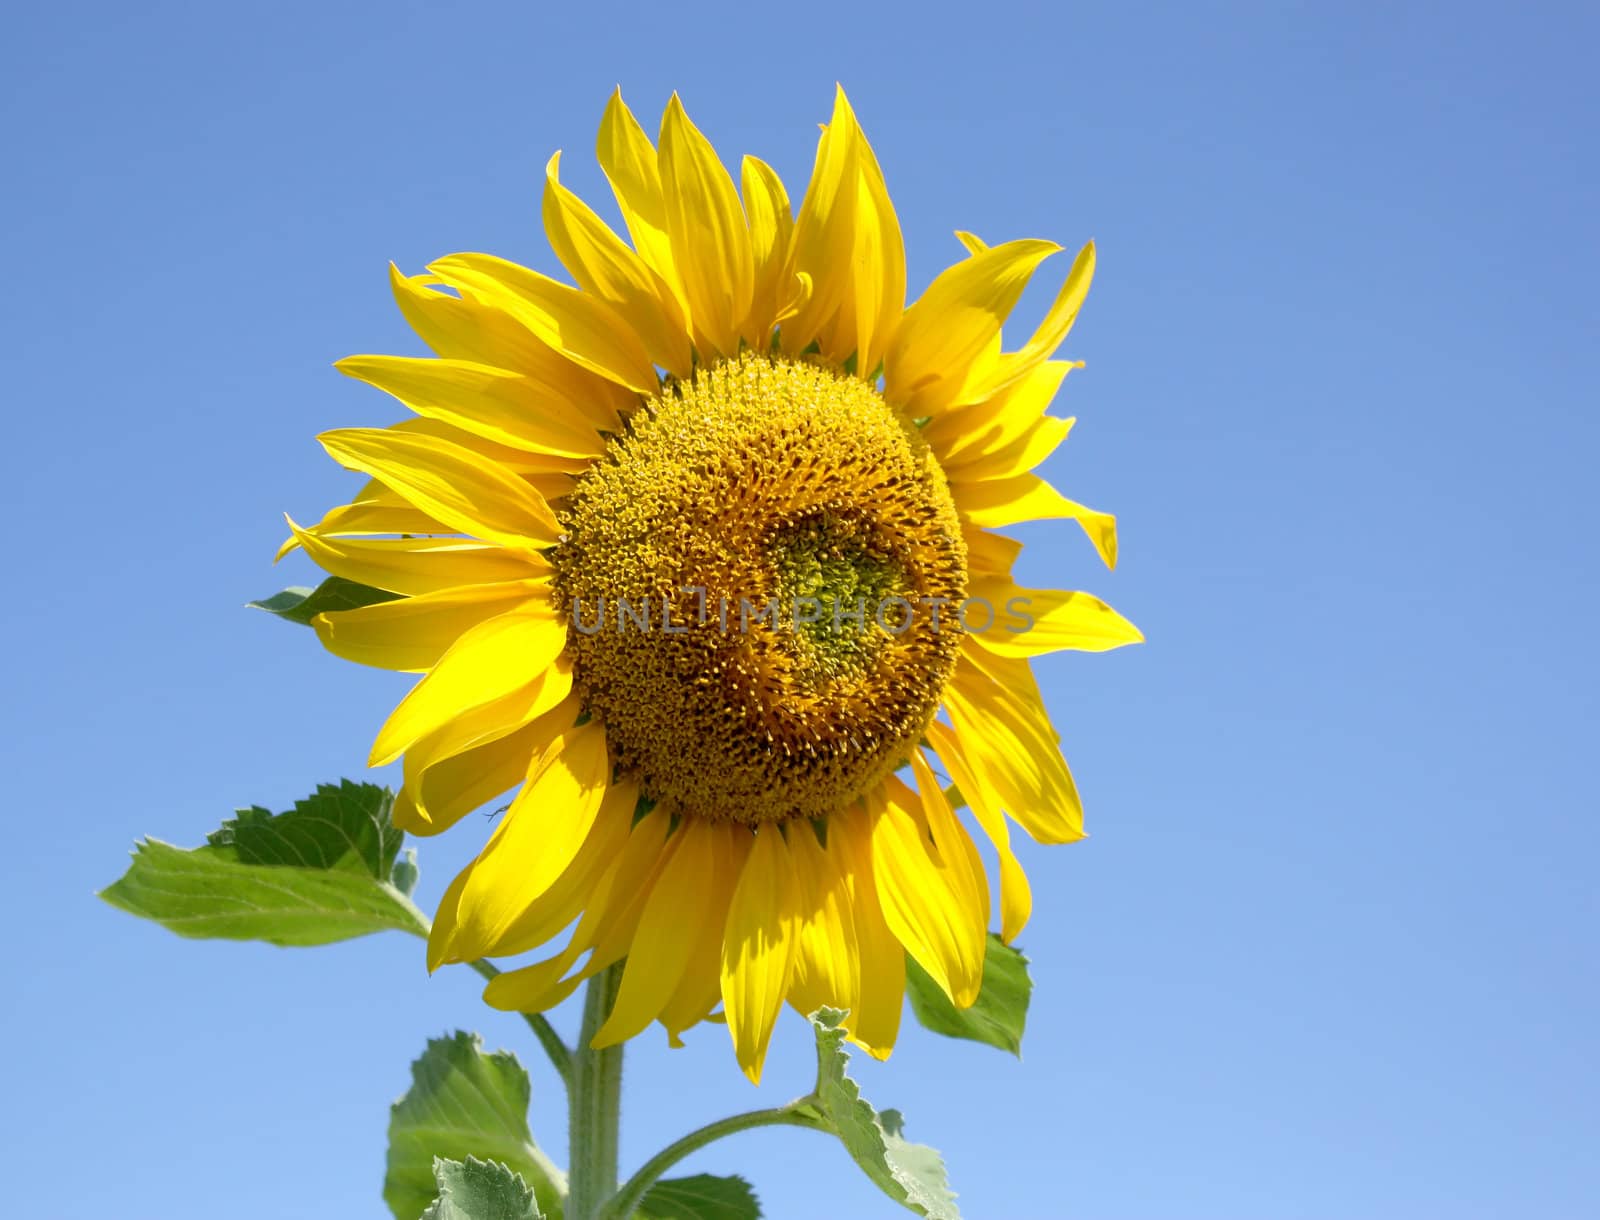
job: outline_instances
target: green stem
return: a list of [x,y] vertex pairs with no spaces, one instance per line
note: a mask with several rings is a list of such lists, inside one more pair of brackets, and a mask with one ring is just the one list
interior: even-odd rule
[[[532,1030],[562,1081],[570,1096],[573,1085],[572,1053],[555,1029],[542,1014],[525,1012],[519,1014]],[[500,974],[499,970],[486,960],[480,959],[470,963],[471,967],[486,979],[492,979]]]
[[716,1140],[741,1131],[775,1125],[790,1125],[816,1130],[827,1130],[809,1110],[814,1099],[806,1097],[781,1107],[749,1112],[715,1121],[684,1136],[654,1156],[628,1180],[600,1213],[601,1220],[626,1220],[665,1171],[694,1152]]
[[569,1095],[569,1193],[566,1211],[567,1220],[596,1220],[617,1191],[618,1146],[623,1044],[596,1050],[590,1044],[610,1013],[621,985],[622,963],[617,963],[596,974],[587,985],[580,1036],[571,1058],[572,1074]]

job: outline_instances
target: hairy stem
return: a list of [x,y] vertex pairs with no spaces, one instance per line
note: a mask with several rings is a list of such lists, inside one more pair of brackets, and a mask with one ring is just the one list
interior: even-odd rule
[[601,1220],[626,1220],[642,1200],[650,1188],[668,1169],[694,1152],[716,1140],[741,1131],[775,1125],[789,1125],[818,1130],[827,1130],[809,1109],[812,1099],[807,1097],[780,1107],[748,1112],[712,1122],[684,1136],[651,1158],[621,1188],[600,1213]]
[[621,984],[622,966],[619,962],[596,974],[587,985],[580,1036],[571,1058],[572,1073],[569,1094],[569,1194],[566,1212],[567,1220],[596,1220],[617,1191],[618,1146],[623,1049],[621,1044],[597,1050],[589,1045],[609,1014]]

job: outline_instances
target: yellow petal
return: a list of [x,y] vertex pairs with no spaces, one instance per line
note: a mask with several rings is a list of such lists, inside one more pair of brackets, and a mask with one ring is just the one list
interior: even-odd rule
[[1039,366],[1004,389],[971,404],[953,408],[932,420],[924,430],[925,437],[944,467],[968,463],[981,456],[993,454],[1010,446],[1043,418],[1063,379],[1075,365],[1069,362],[1051,361]]
[[[400,420],[388,426],[385,431],[404,436],[434,439],[452,444],[517,476],[548,504],[570,492],[574,477],[593,465],[594,458],[577,458],[513,448],[464,430],[442,420],[418,416]],[[397,495],[401,503],[407,502]]]
[[971,667],[998,687],[1005,697],[1020,705],[1042,727],[1041,732],[1059,743],[1061,737],[1052,727],[1039,685],[1028,660],[1020,658],[1002,657],[982,647],[971,634],[962,641],[958,658],[958,668]]
[[608,788],[589,833],[570,864],[545,892],[533,899],[500,936],[495,949],[499,957],[520,954],[550,941],[569,925],[590,904],[601,877],[615,865],[628,840],[639,795],[638,784],[624,780]]
[[447,888],[435,913],[428,940],[426,955],[426,968],[430,974],[443,964],[460,960],[452,955],[452,946],[456,931],[456,914],[460,897],[470,876],[471,864],[460,871]]
[[[537,491],[536,475],[558,471],[568,474],[581,473],[594,463],[594,456],[575,457],[511,447],[442,420],[423,416],[402,419],[387,426],[385,431],[405,436],[441,440],[464,449],[534,483]],[[407,503],[402,496],[390,492],[399,503]],[[574,426],[593,432],[585,423]]]
[[1006,479],[1035,469],[1066,439],[1076,421],[1072,418],[1063,419],[1046,416],[1035,421],[1025,432],[1003,448],[991,453],[973,457],[970,462],[957,463],[955,468],[963,475],[969,474],[982,479]]
[[420,595],[458,586],[496,583],[550,575],[549,564],[534,552],[514,551],[462,538],[422,538],[376,539],[332,538],[308,532],[286,517],[294,538],[312,560],[332,575],[400,594]]
[[807,273],[797,273],[792,276],[786,294],[780,294],[781,302],[776,319],[777,324],[781,327],[780,336],[788,330],[788,322],[802,311],[807,305],[811,297],[812,289],[812,279]]
[[[864,191],[871,204],[869,213],[876,218],[875,243],[868,246],[861,256],[861,265],[869,267],[877,316],[871,323],[870,330],[858,329],[859,350],[866,354],[858,359],[858,370],[861,375],[873,378],[905,310],[906,270],[903,237],[881,169],[864,133],[861,138],[861,166]],[[858,328],[866,325],[869,311],[863,303],[867,299],[858,283]]]
[[[541,1011],[560,1002],[584,979],[621,959],[633,934],[645,900],[665,862],[676,848],[677,836],[667,839],[670,817],[658,807],[634,825],[619,856],[613,858],[590,893],[584,913],[563,951],[534,965],[498,976],[485,991],[484,1000],[495,1008],[519,1011]],[[567,980],[562,977],[591,946],[594,950],[584,968]]]
[[708,934],[702,924],[715,896],[706,883],[715,868],[717,846],[715,836],[724,832],[711,823],[686,818],[672,838],[676,845],[651,887],[640,914],[628,954],[622,981],[612,1012],[590,1044],[597,1049],[622,1042],[638,1033],[659,1016],[672,996],[693,954],[695,936]]
[[[787,992],[794,958],[797,906],[795,868],[779,826],[769,823],[757,828],[751,852],[735,889],[722,942],[721,993],[736,1057],[752,1083],[758,1084],[774,1024]],[[811,828],[803,823],[793,825],[796,835],[812,835]]]
[[[391,714],[373,744],[369,766],[384,766],[425,735],[437,730],[454,717],[520,690],[554,663],[566,643],[566,624],[551,607],[537,606],[510,612],[485,621],[461,636]],[[551,689],[546,707],[537,707],[533,714],[559,703],[567,691]]]
[[857,806],[829,818],[827,852],[848,887],[858,960],[856,1003],[846,1020],[851,1039],[879,1060],[888,1058],[896,1041],[904,1004],[906,951],[886,920],[875,880],[870,818],[865,810]]
[[812,175],[803,198],[794,233],[794,270],[807,279],[811,289],[793,316],[784,323],[779,339],[784,353],[795,357],[819,337],[825,325],[834,318],[851,287],[859,177],[859,131],[841,88],[836,91],[834,120],[822,129]]
[[957,230],[954,235],[969,255],[977,254],[990,248],[985,242],[974,234],[968,231]]
[[722,1001],[723,930],[727,924],[734,891],[751,850],[753,837],[746,827],[723,823],[712,836],[715,849],[712,873],[704,880],[710,896],[700,928],[691,935],[693,950],[676,987],[658,1015],[672,1047],[682,1047],[681,1033],[708,1017]]
[[998,620],[988,631],[974,633],[970,638],[989,651],[1003,657],[1030,657],[1061,650],[1102,652],[1144,640],[1139,629],[1095,596],[1082,592],[1024,588],[1003,577],[983,577],[972,580],[968,596],[987,600],[997,610]]
[[1037,266],[1061,247],[1041,240],[1020,240],[993,247],[951,266],[934,279],[920,299],[906,310],[887,349],[884,377],[887,398],[913,417],[931,414],[954,401],[969,375],[972,365],[998,338],[1001,327]]
[[586,919],[574,935],[586,948],[592,944],[594,950],[579,977],[588,977],[629,953],[647,903],[658,878],[662,875],[682,841],[682,836],[672,832],[673,815],[670,807],[658,806],[636,825],[620,860],[603,908],[593,921]]
[[1115,568],[1117,560],[1116,519],[1113,515],[1090,509],[1067,499],[1037,475],[1029,473],[1005,479],[964,482],[951,481],[952,492],[962,519],[978,526],[996,528],[1034,520],[1069,518],[1077,521],[1093,544],[1108,568]]
[[528,780],[477,859],[459,904],[454,950],[468,959],[497,953],[501,938],[532,901],[543,895],[570,865],[589,834],[610,785],[611,767],[602,724],[594,720],[560,734],[529,773]]
[[923,750],[914,748],[910,756],[916,792],[936,854],[940,856],[953,882],[963,896],[963,906],[979,926],[975,937],[986,940],[991,903],[986,871],[975,843],[946,796],[943,786],[934,775]]
[[[420,511],[407,506],[399,507],[383,504],[352,502],[329,510],[308,532],[326,537],[396,534],[414,535],[451,534],[450,528]],[[280,547],[275,562],[300,546],[300,540],[292,534]]]
[[750,315],[754,288],[754,266],[748,225],[734,184],[709,141],[689,120],[675,92],[663,117],[658,158],[673,260],[683,287],[697,341],[724,356],[733,356],[739,351],[740,329]]
[[577,987],[588,975],[587,971],[571,976],[565,974],[583,953],[569,944],[561,953],[528,966],[503,973],[491,979],[483,993],[483,1001],[491,1007],[505,1011],[542,1012],[561,1003],[573,994]]
[[389,264],[391,288],[401,313],[421,339],[440,357],[490,365],[508,370],[537,368],[552,361],[556,354],[509,314],[468,297],[440,290],[434,276],[407,276],[393,263]]
[[462,532],[516,550],[527,551],[554,544],[562,531],[545,501],[524,482],[495,463],[488,462],[460,446],[429,437],[410,436],[383,429],[346,429],[324,433],[318,438],[330,455],[343,465],[378,478],[428,514]]
[[611,185],[630,236],[639,254],[682,299],[681,286],[673,260],[671,239],[655,147],[624,102],[618,88],[608,102],[597,139],[596,157]]
[[458,360],[372,355],[347,357],[334,366],[346,375],[386,391],[413,411],[510,448],[565,457],[592,459],[604,451],[603,441],[595,429],[559,410],[541,410],[535,383],[517,374],[485,365]]
[[400,309],[413,329],[439,356],[485,364],[517,372],[539,386],[538,395],[549,411],[571,420],[584,420],[597,429],[615,431],[619,415],[627,415],[638,404],[637,396],[615,382],[581,367],[537,337],[525,324],[507,312],[476,299],[438,290],[436,279],[425,276],[407,277],[391,264],[391,285]]
[[789,198],[780,178],[770,166],[755,157],[745,156],[741,166],[741,186],[745,212],[748,218],[754,273],[751,313],[743,329],[758,352],[767,350],[773,326],[777,323],[790,290],[792,245],[794,225]]
[[961,750],[986,801],[1005,809],[1033,838],[1042,843],[1065,843],[1084,838],[1082,805],[1055,736],[1041,710],[1007,695],[1004,689],[963,657],[943,697]]
[[1003,938],[1009,942],[1022,932],[1031,915],[1031,886],[1011,846],[1008,826],[1001,806],[991,799],[991,788],[980,785],[961,752],[955,734],[943,724],[936,721],[927,728],[928,741],[937,752],[952,780],[967,801],[976,819],[995,848],[999,862],[1001,889],[1001,917]]
[[795,958],[789,992],[790,1002],[805,1016],[825,1006],[856,1012],[859,968],[850,890],[834,851],[824,849],[811,825],[799,825],[788,839],[796,876],[799,917],[795,937]]
[[[945,806],[948,823],[935,827],[927,816],[931,802],[921,801],[893,776],[874,802],[871,846],[874,876],[886,921],[908,953],[919,962],[958,1007],[967,1007],[976,999],[981,983],[986,938],[987,902],[979,906],[972,871],[971,842]],[[933,783],[934,793],[942,803],[943,795]]]
[[[422,837],[440,833],[489,801],[522,783],[534,761],[543,755],[557,735],[573,726],[581,704],[571,692],[571,663],[562,656],[540,676],[507,696],[464,713],[409,746],[403,758],[403,784],[396,798],[392,816],[397,826]],[[570,692],[551,706],[551,699],[562,689]]]
[[958,658],[957,673],[952,680],[959,679],[964,689],[970,689],[971,683],[987,681],[986,689],[994,689],[999,697],[1009,701],[1014,714],[1029,725],[1034,736],[1054,742],[1059,750],[1061,736],[1053,726],[1039,684],[1028,659],[1001,656],[984,648],[969,636],[963,640]]
[[358,490],[351,500],[352,505],[388,506],[398,508],[409,508],[409,503],[401,496],[378,480],[369,478]]
[[905,306],[906,274],[902,233],[879,164],[844,94],[839,87],[831,130],[846,132],[854,153],[854,214],[850,236],[849,263],[830,272],[845,280],[837,314],[821,333],[823,353],[841,360],[854,353],[857,374],[872,378]]
[[550,599],[548,580],[530,580],[497,584],[464,586],[348,610],[317,615],[311,622],[325,648],[344,659],[381,668],[416,672],[429,669],[462,634],[489,618],[514,609],[536,598]]
[[[496,465],[517,476],[548,505],[570,493],[576,477],[593,465],[593,459],[578,459],[514,449],[463,431],[441,421],[424,417],[414,417],[391,424],[384,430],[396,434],[444,440]],[[429,532],[439,534],[457,532],[438,522]]]
[[977,387],[979,397],[998,390],[1027,374],[1051,356],[1070,331],[1089,290],[1095,267],[1095,247],[1092,241],[1085,245],[1076,257],[1066,279],[1045,318],[1024,347],[1002,357],[993,375]]
[[624,242],[578,197],[558,182],[559,151],[547,163],[543,215],[546,232],[555,253],[584,290],[613,306],[634,327],[652,361],[682,379],[690,376],[693,367],[687,319],[671,286]]
[[647,351],[621,315],[603,301],[528,268],[489,255],[463,252],[432,263],[429,270],[452,286],[510,314],[538,338],[578,366],[640,394],[651,395],[659,389],[659,381]]
[[969,524],[962,527],[963,537],[968,550],[968,569],[973,575],[988,574],[1008,575],[1022,547],[1022,542]]

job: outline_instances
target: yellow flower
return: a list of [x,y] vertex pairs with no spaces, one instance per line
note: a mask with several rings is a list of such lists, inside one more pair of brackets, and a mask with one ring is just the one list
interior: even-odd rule
[[852,1040],[882,1058],[898,1035],[907,952],[963,1007],[980,986],[991,897],[980,857],[935,773],[953,780],[998,854],[1002,935],[1014,938],[1030,916],[1030,888],[1010,845],[1007,816],[1043,844],[1082,837],[1081,807],[1027,659],[1059,649],[1103,650],[1142,638],[1126,620],[1088,594],[1018,587],[1009,574],[1021,544],[990,531],[1031,519],[1076,519],[1108,566],[1115,564],[1115,519],[1067,500],[1032,472],[1073,424],[1044,413],[1071,363],[1052,359],[1090,287],[1094,247],[1080,251],[1043,323],[1018,351],[1001,351],[1001,325],[1037,267],[1061,248],[1035,239],[992,246],[960,233],[967,253],[906,307],[903,239],[877,162],[841,90],[797,216],[774,170],[747,156],[738,188],[674,96],[655,147],[617,94],[606,109],[597,149],[633,243],[625,243],[547,169],[542,213],[549,240],[577,287],[481,253],[443,257],[422,276],[391,275],[400,310],[437,357],[354,356],[339,368],[393,395],[417,416],[386,429],[347,429],[320,438],[336,461],[371,478],[352,500],[289,539],[330,573],[400,595],[392,601],[318,617],[314,626],[330,651],[356,662],[425,674],[379,731],[370,762],[404,761],[394,819],[413,834],[434,834],[521,784],[477,858],[449,886],[435,921],[429,965],[533,951],[572,929],[554,955],[493,979],[485,999],[500,1008],[537,1012],[561,1001],[585,978],[626,957],[619,996],[594,1045],[616,1044],[659,1019],[672,1040],[722,1006],[740,1065],[756,1081],[780,1006],[845,1008]]

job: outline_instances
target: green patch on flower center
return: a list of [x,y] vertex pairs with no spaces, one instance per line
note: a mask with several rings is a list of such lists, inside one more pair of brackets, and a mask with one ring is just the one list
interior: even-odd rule
[[819,513],[779,530],[768,542],[768,552],[777,575],[780,607],[790,608],[798,655],[809,663],[821,683],[862,671],[889,637],[879,618],[896,628],[916,592],[903,566],[878,536],[873,523],[861,517]]

